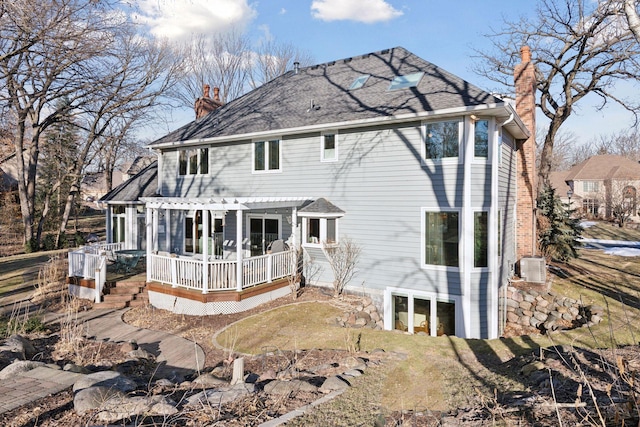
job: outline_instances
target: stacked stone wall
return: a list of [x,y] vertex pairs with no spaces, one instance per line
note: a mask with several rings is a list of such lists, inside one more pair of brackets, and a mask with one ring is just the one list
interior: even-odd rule
[[520,289],[511,286],[507,288],[506,302],[506,323],[521,328],[535,328],[544,333],[548,331],[567,329],[593,325],[602,321],[604,311],[602,307],[594,305],[584,305],[579,301],[571,298],[558,295],[553,292],[542,292]]

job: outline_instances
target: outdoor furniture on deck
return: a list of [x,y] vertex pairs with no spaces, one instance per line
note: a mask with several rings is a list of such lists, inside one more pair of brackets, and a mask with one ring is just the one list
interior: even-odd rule
[[128,273],[137,266],[140,259],[145,256],[145,251],[141,250],[119,250],[115,251],[116,259],[115,266],[116,264],[116,272],[121,272]]

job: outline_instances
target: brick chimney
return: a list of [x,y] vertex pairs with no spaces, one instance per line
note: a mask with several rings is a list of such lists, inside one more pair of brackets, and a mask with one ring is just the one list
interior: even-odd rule
[[537,187],[536,182],[536,148],[535,139],[536,123],[535,119],[536,109],[535,96],[536,84],[535,67],[531,60],[531,52],[529,46],[522,46],[521,51],[521,63],[514,67],[514,76],[516,99],[516,111],[531,134],[528,139],[517,141],[517,190],[516,241],[516,255],[518,260],[526,256],[533,256],[537,254],[536,212]]
[[216,109],[222,106],[223,104],[220,100],[218,87],[214,87],[214,99],[210,98],[210,86],[207,84],[205,84],[203,90],[203,97],[196,99],[194,107],[196,116],[196,119],[198,119],[205,116]]

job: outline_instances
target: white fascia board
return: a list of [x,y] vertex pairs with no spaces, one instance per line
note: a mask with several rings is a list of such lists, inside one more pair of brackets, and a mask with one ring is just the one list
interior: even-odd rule
[[[147,146],[147,148],[157,150],[165,148],[205,145],[223,142],[251,141],[259,139],[264,139],[311,132],[321,132],[326,130],[339,131],[343,129],[351,129],[370,126],[388,125],[427,119],[434,117],[448,117],[473,114],[502,117],[508,118],[513,113],[515,117],[509,128],[517,139],[528,139],[529,133],[511,105],[507,103],[499,103],[497,104],[485,104],[477,106],[470,106],[415,113],[411,113],[394,116],[372,118],[343,122],[337,122],[268,131],[239,134],[164,143]],[[515,125],[515,129],[510,129]]]
[[344,214],[346,213],[330,213],[308,212],[298,212],[297,216],[301,217],[322,218],[340,218],[346,215]]

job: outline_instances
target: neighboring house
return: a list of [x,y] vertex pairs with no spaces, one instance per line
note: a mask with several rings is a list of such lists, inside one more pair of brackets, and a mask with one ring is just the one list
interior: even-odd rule
[[[82,200],[92,202],[99,199],[107,193],[107,184],[104,170],[99,172],[86,172],[82,180],[81,187]],[[124,174],[120,169],[116,168],[113,172],[112,177],[114,188],[124,182]]]
[[[535,254],[534,216],[535,163],[534,72],[528,48],[523,48],[523,63],[516,68],[517,113],[513,106],[399,47],[360,56],[292,70],[224,106],[216,101],[194,121],[150,144],[158,154],[156,185],[150,180],[152,168],[142,172],[147,177],[136,184],[135,178],[107,195],[109,240],[129,238],[126,248],[140,248],[141,225],[146,225],[147,280],[151,305],[181,313],[210,314],[241,310],[289,292],[288,286],[276,285],[276,278],[288,274],[291,260],[269,251],[273,242],[285,240],[290,247],[302,247],[318,273],[307,279],[321,286],[331,286],[333,279],[322,245],[335,246],[349,238],[362,249],[354,278],[346,291],[368,294],[384,314],[384,328],[481,338],[499,336],[504,315],[500,301],[517,261]],[[116,192],[144,186],[124,195]],[[141,202],[147,211],[143,222]]]
[[[612,219],[614,208],[622,208],[628,212],[629,218],[634,221],[640,221],[637,204],[637,193],[640,186],[640,164],[625,157],[616,155],[596,155],[572,167],[566,174],[563,180],[572,191],[571,206],[582,216],[588,218],[601,218]],[[568,202],[566,189],[556,191]]]

